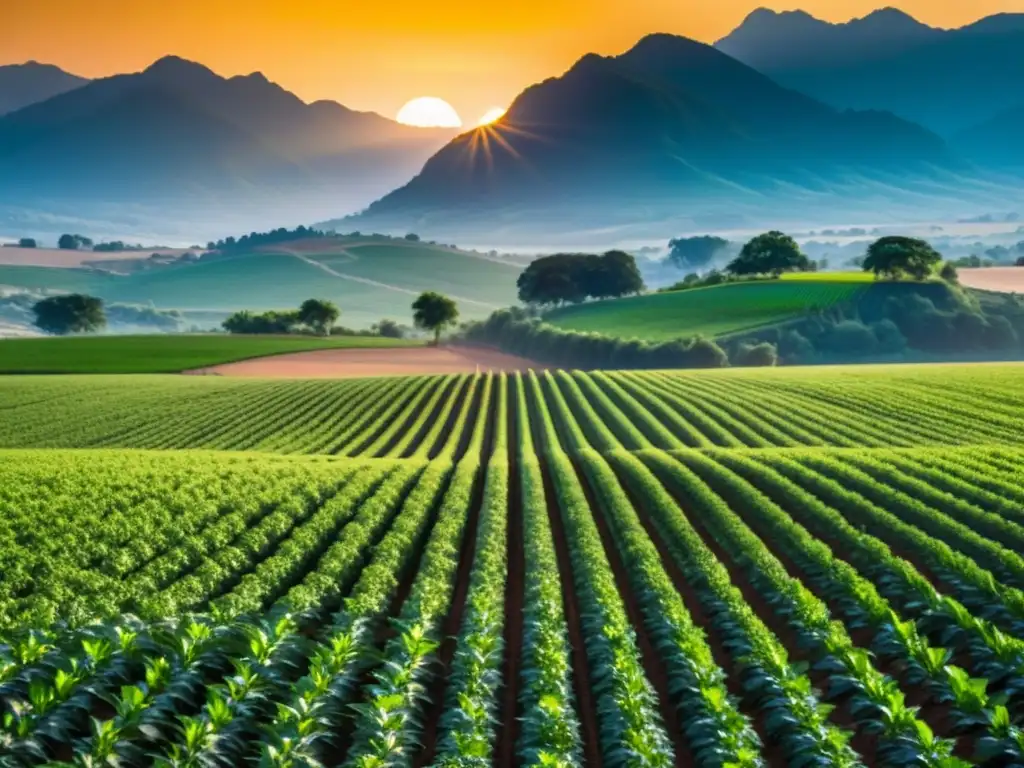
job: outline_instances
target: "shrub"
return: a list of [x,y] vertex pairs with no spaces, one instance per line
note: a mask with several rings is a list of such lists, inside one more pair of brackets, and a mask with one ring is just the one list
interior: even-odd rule
[[778,364],[778,350],[776,346],[768,342],[763,342],[756,344],[741,344],[733,358],[732,363],[740,367],[772,367]]

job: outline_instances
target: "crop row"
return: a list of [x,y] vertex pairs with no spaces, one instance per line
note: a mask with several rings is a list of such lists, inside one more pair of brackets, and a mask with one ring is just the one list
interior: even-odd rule
[[[482,381],[491,375],[454,375],[336,381],[322,380],[266,381],[187,377],[122,380],[120,388],[107,378],[54,380],[7,378],[0,382],[0,402],[6,402],[0,422],[0,446],[15,448],[85,447],[226,450],[339,455],[362,458],[432,456],[440,452],[463,403],[478,396]],[[694,372],[582,372],[547,374],[559,388],[579,386],[589,398],[608,398],[638,429],[637,435],[616,434],[626,449],[640,449],[645,441],[666,451],[681,447],[888,447],[938,445],[1019,444],[1024,430],[1024,417],[1013,400],[1024,394],[1024,388],[1013,367],[987,366],[983,369],[911,366],[902,369],[816,371],[814,376],[799,370]],[[464,432],[470,435],[474,425],[466,422]]]

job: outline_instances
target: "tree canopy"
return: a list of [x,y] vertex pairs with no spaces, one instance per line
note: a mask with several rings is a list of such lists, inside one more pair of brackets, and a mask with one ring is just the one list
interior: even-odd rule
[[577,253],[562,253],[536,259],[522,272],[517,281],[520,300],[525,303],[542,304],[578,303],[590,298],[598,299],[618,297],[641,292],[645,287],[634,257],[622,251],[614,250],[601,255]]
[[68,294],[70,295],[54,296],[41,300],[32,307],[36,317],[35,325],[45,332],[57,335],[94,332],[106,326],[106,317],[101,299],[81,294]]
[[668,244],[670,251],[667,257],[670,263],[682,269],[698,269],[708,266],[713,260],[715,255],[725,250],[729,245],[729,241],[720,237],[706,235],[700,236],[672,239]]
[[92,248],[93,242],[90,238],[76,234],[62,234],[58,242],[58,247],[63,250],[78,250],[81,248]]
[[907,275],[921,281],[931,275],[936,265],[942,261],[941,255],[926,241],[903,236],[887,236],[878,239],[868,247],[863,266],[864,271],[871,271],[877,276],[885,275],[894,279]]
[[808,271],[813,268],[812,262],[801,250],[796,241],[790,236],[778,231],[771,231],[754,237],[743,246],[740,253],[727,267],[727,271],[736,275],[765,274],[780,275],[785,272]]
[[332,302],[322,299],[308,299],[300,305],[298,316],[301,323],[315,329],[323,335],[329,335],[331,328],[341,315],[339,308]]
[[428,291],[421,294],[412,304],[415,327],[434,332],[435,344],[439,342],[441,332],[457,322],[459,313],[456,303],[448,297],[433,291]]
[[21,248],[32,249],[37,248],[38,242],[33,238],[21,238],[19,241],[19,247]]

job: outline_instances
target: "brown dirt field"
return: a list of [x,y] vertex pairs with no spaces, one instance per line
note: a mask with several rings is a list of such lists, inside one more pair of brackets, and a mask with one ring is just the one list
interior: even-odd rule
[[322,350],[271,356],[195,370],[187,373],[245,377],[292,378],[339,378],[429,374],[463,373],[481,371],[520,371],[545,368],[528,360],[488,349],[468,347],[413,347],[408,348],[352,349]]
[[29,266],[59,268],[73,268],[85,266],[91,262],[102,262],[147,259],[154,253],[171,256],[176,256],[186,253],[184,249],[156,249],[140,251],[128,251],[108,253],[99,253],[87,250],[75,251],[44,248],[29,249],[14,247],[0,247],[0,265],[11,266]]
[[958,270],[959,280],[961,284],[967,287],[990,291],[1024,293],[1024,267],[991,267],[989,268],[967,268]]

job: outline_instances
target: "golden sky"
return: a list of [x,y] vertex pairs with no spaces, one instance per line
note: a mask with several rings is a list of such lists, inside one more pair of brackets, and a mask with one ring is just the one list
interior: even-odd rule
[[[0,64],[37,59],[92,78],[140,69],[169,52],[202,62],[224,76],[258,71],[307,100],[332,99],[357,109],[375,110],[390,117],[411,97],[430,95],[447,99],[470,125],[490,107],[505,106],[526,85],[560,73],[585,52],[619,53],[648,32],[671,32],[710,42],[727,33],[761,2],[753,0],[503,0],[212,0],[0,0]],[[923,21],[936,26],[958,26],[993,13],[1024,10],[1024,0],[905,0],[899,7]],[[844,21],[886,4],[886,0],[808,0],[799,4],[762,3],[778,11],[801,8],[829,21]]]

